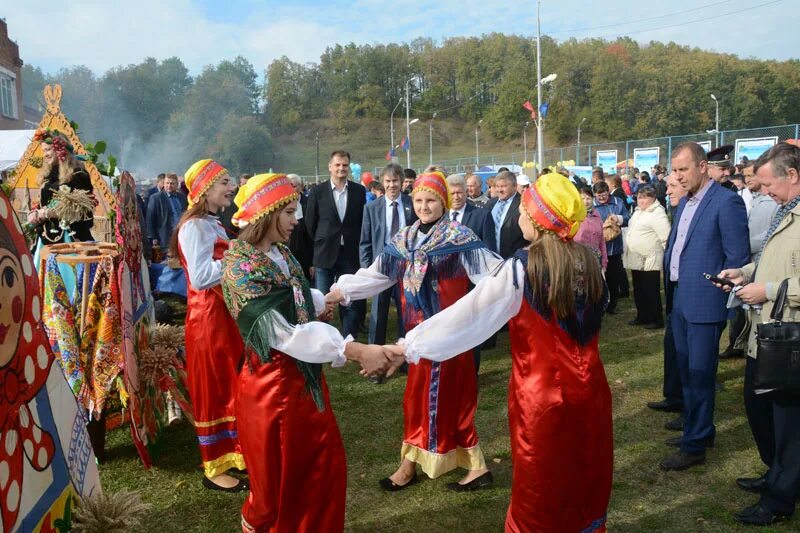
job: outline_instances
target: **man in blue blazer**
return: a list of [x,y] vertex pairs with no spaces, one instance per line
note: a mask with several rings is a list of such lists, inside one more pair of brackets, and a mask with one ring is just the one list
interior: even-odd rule
[[[379,178],[384,188],[385,194],[364,206],[359,249],[359,261],[362,268],[368,268],[382,252],[385,246],[400,228],[414,223],[417,219],[410,196],[401,193],[401,188],[404,177],[403,168],[399,165],[391,163],[382,170]],[[402,337],[404,333],[398,287],[396,285],[372,298],[368,343],[381,345],[386,343],[386,332],[390,300],[394,299],[398,315],[398,337]]]
[[715,384],[720,336],[728,317],[727,294],[705,278],[704,273],[714,274],[725,269],[741,267],[749,262],[749,238],[746,209],[741,197],[719,185],[709,178],[707,157],[704,149],[692,141],[679,145],[672,153],[672,170],[688,195],[680,200],[665,253],[664,272],[667,299],[672,301],[671,321],[684,397],[684,432],[682,438],[668,440],[667,444],[679,446],[678,452],[659,463],[663,470],[682,470],[705,462],[705,448],[713,444],[715,437],[714,416]]

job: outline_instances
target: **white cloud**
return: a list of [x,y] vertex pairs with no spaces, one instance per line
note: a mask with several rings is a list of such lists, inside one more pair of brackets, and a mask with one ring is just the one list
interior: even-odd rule
[[[282,54],[297,62],[316,62],[326,47],[334,44],[407,42],[421,35],[439,40],[447,37],[498,32],[532,35],[536,32],[536,4],[531,0],[407,0],[403,3],[378,0],[270,2],[239,0],[235,10],[221,0],[218,6],[202,7],[192,0],[76,0],[20,9],[18,0],[0,0],[0,14],[6,14],[10,34],[19,44],[23,61],[50,70],[83,63],[99,74],[114,66],[141,62],[147,55],[161,59],[172,56],[180,57],[194,75],[204,66],[243,54],[260,72]],[[579,39],[650,28],[648,32],[630,35],[642,43],[652,40],[670,41],[734,54],[781,60],[797,56],[796,29],[800,23],[800,9],[790,9],[798,0],[786,0],[778,4],[714,20],[713,24],[697,23],[671,28],[656,28],[713,15],[713,8],[633,25],[618,26],[573,34]],[[602,3],[575,0],[545,1],[542,6],[542,32],[601,26],[696,8],[694,0],[676,0],[646,5],[637,0],[608,0]],[[736,0],[716,9],[732,11],[754,5]],[[564,39],[574,35],[555,33],[555,38]],[[48,23],[56,26],[54,33],[47,29]]]

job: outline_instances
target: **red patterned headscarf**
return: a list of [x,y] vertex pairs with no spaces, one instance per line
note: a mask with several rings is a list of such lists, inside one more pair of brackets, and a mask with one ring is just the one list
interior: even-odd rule
[[228,171],[218,163],[210,159],[206,159],[195,162],[187,171],[184,176],[185,183],[189,191],[188,198],[188,203],[191,206],[199,202],[202,197],[211,187],[217,180],[228,174]]
[[440,172],[431,172],[419,175],[414,183],[412,194],[418,190],[424,190],[437,196],[442,202],[446,211],[450,209],[451,201],[449,190],[445,176]]
[[254,223],[262,217],[280,208],[289,202],[299,200],[299,195],[286,175],[269,173],[254,176],[248,180],[246,184],[239,189],[234,201],[239,208],[232,218],[232,222],[240,228]]

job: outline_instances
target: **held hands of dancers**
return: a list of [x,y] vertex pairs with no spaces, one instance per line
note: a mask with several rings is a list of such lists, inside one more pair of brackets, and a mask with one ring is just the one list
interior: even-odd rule
[[332,320],[335,306],[335,304],[330,302],[326,302],[325,310],[317,316],[317,320],[324,322],[328,322]]
[[325,295],[325,299],[326,303],[333,305],[338,304],[344,301],[344,296],[339,288],[333,289]]
[[345,348],[345,355],[347,359],[358,362],[362,366],[361,375],[366,377],[375,376],[383,376],[390,377],[401,366],[405,359],[403,348],[397,345],[387,345],[383,346],[375,345],[368,345],[356,342],[348,342]]

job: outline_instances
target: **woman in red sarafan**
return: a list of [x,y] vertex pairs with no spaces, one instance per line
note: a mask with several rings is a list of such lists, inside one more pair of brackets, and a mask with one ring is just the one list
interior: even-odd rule
[[[370,267],[361,269],[353,275],[342,275],[332,289],[329,299],[347,302],[367,298],[399,284],[404,324],[406,331],[455,302],[467,293],[470,281],[476,283],[502,262],[469,228],[449,219],[450,198],[444,174],[438,172],[423,173],[415,180],[412,196],[418,221],[400,230]],[[474,422],[478,396],[476,372],[472,350],[478,343],[461,349],[458,356],[442,363],[427,361],[409,368],[403,402],[404,426],[400,466],[392,475],[379,481],[386,491],[397,491],[417,482],[416,464],[432,479],[458,468],[468,470],[460,481],[447,484],[448,488],[460,492],[482,489],[490,486],[493,480],[484,460]]]
[[[380,346],[367,347],[343,338],[337,329],[323,322],[313,321],[314,317],[329,319],[334,308],[326,306],[323,294],[310,287],[301,267],[285,244],[297,222],[296,216],[298,195],[287,176],[280,174],[261,174],[251,178],[239,191],[235,200],[239,209],[231,219],[242,231],[224,255],[222,287],[226,303],[244,339],[246,348],[244,364],[240,375],[237,405],[239,437],[249,472],[250,491],[242,509],[242,531],[246,533],[283,532],[338,532],[343,531],[347,474],[345,453],[322,368],[322,362],[342,366],[347,358],[359,360],[366,371],[372,373],[389,361]],[[379,367],[369,366],[370,357]]]
[[194,411],[195,425],[204,472],[203,484],[208,489],[238,492],[247,488],[247,483],[226,473],[232,469],[245,470],[245,465],[239,444],[235,408],[239,362],[243,352],[243,343],[235,324],[225,305],[220,286],[221,274],[220,261],[229,244],[225,230],[214,215],[231,203],[234,185],[225,168],[211,160],[201,160],[190,167],[185,174],[185,181],[189,191],[189,208],[183,215],[173,235],[170,251],[173,257],[179,257],[188,279],[188,289],[185,325],[185,345],[188,388]]
[[598,348],[601,318],[606,298],[599,264],[593,252],[572,240],[587,212],[575,187],[560,174],[546,174],[523,193],[519,223],[525,237],[531,244],[505,263],[495,276],[486,277],[465,297],[412,330],[401,343],[409,363],[416,363],[422,358],[441,362],[486,339],[508,321],[513,363],[509,391],[509,419],[513,467],[512,495],[505,526],[507,532],[582,533],[606,531],[606,514],[611,491],[613,464],[611,396]]

